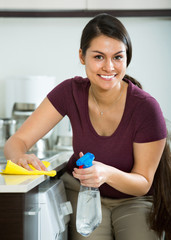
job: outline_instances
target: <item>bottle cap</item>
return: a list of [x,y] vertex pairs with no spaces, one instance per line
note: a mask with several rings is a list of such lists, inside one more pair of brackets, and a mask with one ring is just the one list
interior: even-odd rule
[[88,152],[76,161],[76,165],[80,167],[78,168],[87,168],[92,166],[93,165],[92,162],[95,158],[94,154]]

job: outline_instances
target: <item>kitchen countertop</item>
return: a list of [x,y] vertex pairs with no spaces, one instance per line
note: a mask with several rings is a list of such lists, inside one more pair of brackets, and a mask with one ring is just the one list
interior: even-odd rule
[[[49,178],[49,176],[41,175],[8,175],[0,174],[0,193],[25,193],[37,186],[48,178]],[[48,170],[55,170],[58,172],[63,169],[66,165],[69,159],[73,152],[71,151],[65,151],[54,154],[53,156],[42,159],[48,161],[52,164],[48,167]],[[5,169],[6,164],[4,163],[0,163],[0,171],[1,173],[2,169]]]

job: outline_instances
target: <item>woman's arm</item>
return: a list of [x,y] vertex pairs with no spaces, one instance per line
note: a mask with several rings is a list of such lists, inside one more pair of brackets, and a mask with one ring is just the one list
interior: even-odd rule
[[73,173],[74,177],[80,179],[82,185],[93,187],[98,187],[104,183],[108,184],[112,187],[123,193],[136,196],[141,196],[146,194],[149,190],[152,184],[154,176],[160,160],[165,145],[166,139],[161,140],[148,143],[134,143],[133,147],[134,151],[134,165],[132,171],[129,173],[124,172],[113,167],[94,161],[94,165],[92,167],[85,169],[77,169],[75,168]]
[[35,168],[39,170],[41,169],[45,170],[44,166],[40,160],[33,154],[26,154],[27,151],[41,138],[55,126],[63,117],[54,107],[48,99],[47,96],[40,105],[33,113],[23,124],[17,132],[7,140],[7,141],[4,148],[4,152],[6,159],[10,159],[11,160],[17,164],[26,168],[30,170],[28,164],[32,164]]

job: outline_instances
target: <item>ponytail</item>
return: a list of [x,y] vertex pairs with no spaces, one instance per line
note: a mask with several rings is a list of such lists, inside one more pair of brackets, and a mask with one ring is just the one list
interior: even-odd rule
[[150,219],[149,217],[151,228],[157,232],[160,238],[162,235],[164,231],[165,233],[166,240],[170,240],[171,238],[171,154],[169,145],[168,140],[167,140],[161,159],[158,167],[154,177],[153,186],[154,190],[153,197],[153,206],[150,215]]
[[135,85],[139,87],[141,90],[142,88],[142,87],[141,83],[137,81],[137,80],[126,74],[124,77],[125,78],[129,80]]
[[[168,134],[166,143],[160,162],[155,174],[153,182],[153,203],[149,218],[150,227],[157,233],[160,238],[162,237],[163,233],[165,233],[165,240],[170,240],[171,238],[171,155],[170,146],[169,144],[171,140],[171,136],[169,133],[169,128],[168,130]],[[142,85],[135,79],[128,75],[125,75],[124,79],[125,78],[129,80],[135,85],[142,89]]]

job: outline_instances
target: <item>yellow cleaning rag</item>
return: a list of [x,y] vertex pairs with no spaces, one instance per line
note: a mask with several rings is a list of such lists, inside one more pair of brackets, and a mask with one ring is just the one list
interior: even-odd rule
[[[5,170],[2,170],[2,172],[0,172],[2,174],[19,175],[47,175],[53,177],[56,175],[56,171],[55,170],[49,171],[42,171],[36,170],[33,166],[29,164],[29,165],[32,170],[33,171],[30,171],[14,163],[10,160],[7,160],[7,164]],[[42,162],[46,168],[50,165],[50,163],[46,161],[42,161]]]

